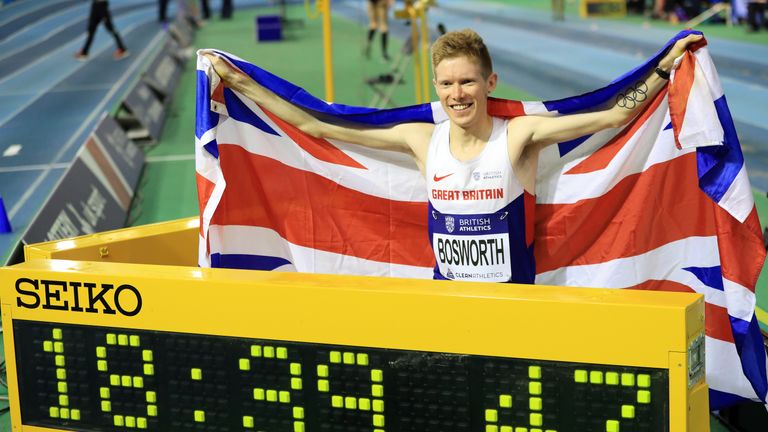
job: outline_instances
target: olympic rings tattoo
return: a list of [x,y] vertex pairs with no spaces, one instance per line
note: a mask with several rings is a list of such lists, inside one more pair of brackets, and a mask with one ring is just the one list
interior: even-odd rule
[[616,103],[620,108],[633,109],[640,103],[646,100],[648,89],[647,84],[643,81],[639,81],[633,86],[629,87],[625,93],[619,93],[616,99]]

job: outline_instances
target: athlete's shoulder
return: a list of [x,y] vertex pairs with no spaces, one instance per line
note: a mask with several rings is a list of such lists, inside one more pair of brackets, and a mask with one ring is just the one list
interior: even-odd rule
[[411,146],[420,144],[424,141],[424,145],[427,145],[436,126],[435,124],[422,122],[413,122],[411,123],[404,123],[400,124],[395,127],[404,138]]

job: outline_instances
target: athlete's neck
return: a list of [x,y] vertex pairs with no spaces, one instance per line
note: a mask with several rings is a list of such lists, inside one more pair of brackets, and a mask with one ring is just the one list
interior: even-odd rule
[[450,148],[455,158],[462,161],[471,160],[482,152],[491,136],[493,129],[493,118],[490,116],[486,116],[477,124],[466,128],[453,123],[450,126],[449,136]]

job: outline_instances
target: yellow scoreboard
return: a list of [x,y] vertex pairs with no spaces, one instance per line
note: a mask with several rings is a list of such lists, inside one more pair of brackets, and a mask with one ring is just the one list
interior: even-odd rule
[[84,261],[38,259],[0,270],[0,288],[13,432],[110,431],[428,432],[701,432],[710,429],[703,360],[703,298],[692,294],[280,273]]

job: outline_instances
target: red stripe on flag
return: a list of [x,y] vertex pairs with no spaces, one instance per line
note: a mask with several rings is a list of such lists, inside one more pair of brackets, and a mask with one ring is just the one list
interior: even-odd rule
[[689,97],[694,81],[695,61],[695,57],[690,51],[686,51],[680,64],[675,73],[674,81],[669,86],[669,110],[672,123],[675,142],[678,148],[682,148],[679,142],[679,134],[683,125]]
[[705,331],[706,335],[727,342],[734,343],[733,333],[731,328],[730,319],[727,312],[727,309],[710,303],[705,303]]
[[295,127],[282,120],[262,107],[261,108],[274,123],[275,123],[295,142],[303,149],[319,160],[339,165],[362,169],[368,169],[326,140],[319,138],[315,138],[304,133]]
[[621,131],[610,141],[587,158],[566,172],[565,174],[580,174],[593,172],[601,170],[608,166],[608,165],[618,153],[656,111],[666,95],[666,90],[662,90],[657,95],[638,117],[637,117],[626,127]]
[[524,208],[526,245],[530,247],[534,241],[535,229],[534,225],[535,221],[536,205],[536,197],[527,191],[524,191]]
[[[311,172],[290,167],[270,158],[249,153],[240,146],[219,143],[221,168],[231,177],[212,222],[218,225],[240,225],[265,227],[274,230],[291,243],[306,247],[375,261],[429,267],[434,266],[434,258],[428,240],[426,203],[397,201],[372,196],[346,187]],[[245,202],[261,204],[243,206]]]
[[684,284],[678,282],[667,280],[649,280],[637,285],[625,288],[626,289],[653,291],[677,292],[692,293],[696,292],[690,287]]
[[672,160],[652,166],[643,173],[627,176],[609,191],[598,198],[586,199],[573,204],[538,204],[536,211],[536,260],[538,273],[553,270],[564,266],[600,263],[647,252],[670,242],[693,236],[715,236],[715,224],[712,206],[716,204],[703,195],[697,184],[696,153],[689,153]]
[[202,218],[205,209],[212,194],[215,184],[199,174],[196,173],[196,180],[198,193],[198,197],[200,220],[200,235],[204,237]]
[[493,98],[488,98],[488,104],[487,111],[489,115],[499,117],[508,118],[526,115],[523,103],[519,101],[510,100]]
[[717,226],[718,240],[722,272],[724,277],[745,287],[754,292],[761,271],[766,257],[766,252],[763,242],[761,226],[758,218],[757,211],[754,207],[745,222],[741,223],[720,206],[716,206],[715,215]]
[[224,91],[225,86],[223,82],[224,81],[220,81],[218,85],[215,87],[211,96],[211,100],[221,104],[223,105],[225,104]]

